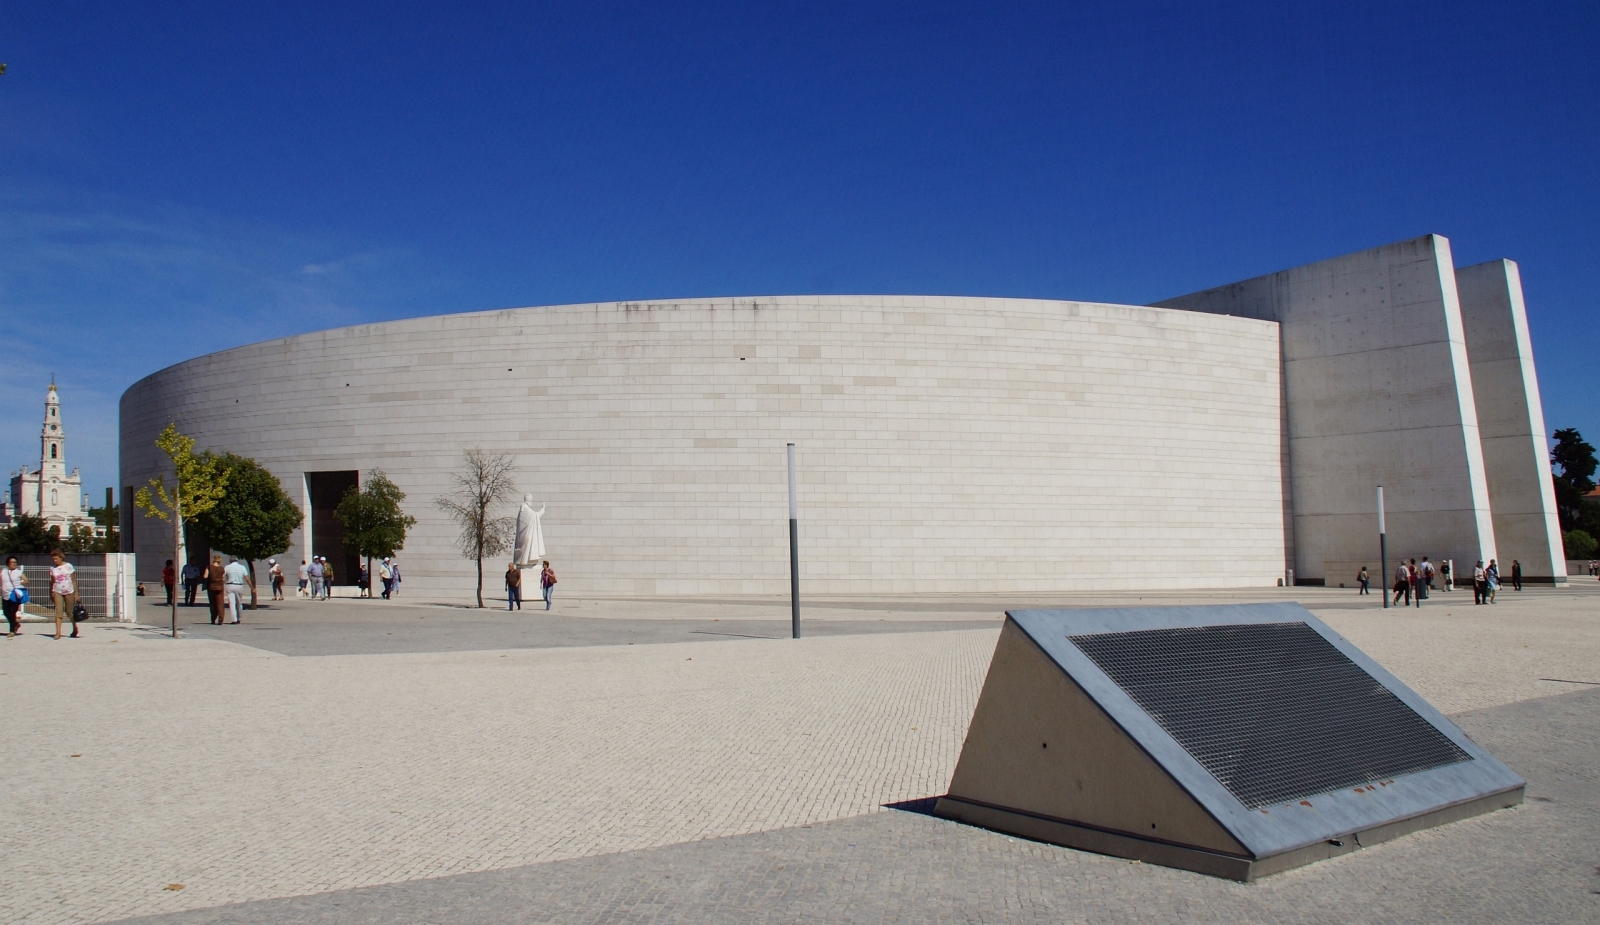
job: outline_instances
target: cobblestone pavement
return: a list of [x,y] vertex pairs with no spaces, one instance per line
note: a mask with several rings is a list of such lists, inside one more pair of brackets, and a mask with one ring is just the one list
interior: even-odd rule
[[[307,656],[447,652],[789,638],[791,627],[787,610],[781,618],[603,616],[545,612],[541,607],[519,611],[463,609],[333,600],[325,603],[295,602],[247,613],[242,624],[215,626],[204,620],[196,622],[180,607],[180,632],[234,642],[285,655]],[[998,626],[1000,617],[972,614],[963,619],[908,620],[902,619],[807,619],[802,630],[804,637],[988,628]]]
[[[879,833],[868,868],[828,867],[830,851],[806,854],[810,879],[757,867],[729,874],[720,903],[733,910],[792,889],[841,891],[827,870],[864,885],[873,878],[930,895],[940,870],[958,870],[962,852],[981,859],[996,836],[881,807],[943,792],[995,642],[995,628],[707,642],[293,657],[196,635],[174,640],[140,629],[92,624],[81,641],[51,641],[36,628],[0,644],[0,761],[8,781],[0,800],[0,855],[6,862],[0,921],[93,922],[412,882],[417,889],[455,875],[591,864],[623,892],[568,892],[565,908],[599,921],[649,892],[652,859],[752,838],[853,838],[851,826]],[[1454,603],[1401,612],[1350,608],[1349,594],[1296,590],[1319,614],[1449,713],[1486,708],[1585,689],[1600,663],[1600,591],[1534,592],[1488,608]],[[622,638],[635,620],[770,619],[770,602],[571,602],[571,613],[616,622]],[[953,624],[998,618],[995,601],[945,598],[832,603],[839,620]],[[1118,863],[1020,842],[1016,876],[1041,881]],[[1559,803],[1531,804],[1502,818],[1535,819],[1559,806],[1576,837],[1595,843],[1593,790],[1564,795],[1526,769]],[[1046,907],[1012,898],[977,867],[966,868],[964,886],[1001,904],[970,915],[1025,919]],[[1168,872],[1145,873],[1172,893],[1147,906],[1158,919],[1220,886]],[[1090,879],[1111,919],[1145,918],[1136,905],[1118,906],[1125,872]],[[1533,729],[1525,753],[1559,756],[1559,738]],[[1570,860],[1554,838],[1524,842],[1524,850]],[[408,621],[377,612],[366,625],[376,635]],[[1423,897],[1427,884],[1382,880],[1400,896]],[[952,846],[949,860],[909,850],[922,844]],[[1319,867],[1280,882],[1321,885]],[[687,894],[663,893],[660,903],[690,903]],[[1431,844],[1443,835],[1423,834],[1405,844]],[[1506,823],[1478,820],[1447,831]],[[643,880],[618,873],[636,862]]]
[[145,925],[245,925],[249,923],[564,923],[695,923],[703,925],[816,921],[889,923],[1106,922],[1324,923],[1328,922],[1585,923],[1600,921],[1600,887],[1593,836],[1600,828],[1600,747],[1592,733],[1600,724],[1600,690],[1503,706],[1455,717],[1468,732],[1535,781],[1525,806],[1426,832],[1248,885],[1052,847],[909,812],[880,813],[806,826],[620,854],[138,919]]

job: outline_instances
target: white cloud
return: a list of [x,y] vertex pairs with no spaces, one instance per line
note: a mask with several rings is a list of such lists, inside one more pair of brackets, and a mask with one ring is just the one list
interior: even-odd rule
[[431,287],[417,285],[417,259],[406,252],[258,224],[225,220],[169,205],[133,203],[44,190],[0,190],[0,362],[0,470],[36,463],[43,397],[53,372],[62,390],[69,465],[82,467],[86,485],[98,501],[104,486],[117,484],[117,404],[123,390],[144,375],[195,355],[279,336],[416,313],[407,302]]

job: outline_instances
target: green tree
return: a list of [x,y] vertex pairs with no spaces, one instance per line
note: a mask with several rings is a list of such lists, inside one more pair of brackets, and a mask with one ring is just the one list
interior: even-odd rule
[[1597,459],[1595,447],[1586,442],[1575,427],[1554,431],[1555,445],[1551,451],[1553,480],[1557,511],[1563,533],[1578,529],[1580,525],[1587,527],[1596,527],[1600,525],[1585,522],[1585,496],[1597,487],[1593,477],[1600,463]]
[[68,553],[89,553],[100,552],[101,541],[94,533],[94,528],[84,524],[74,524],[69,529],[67,537],[61,540],[59,548]]
[[367,594],[371,596],[372,559],[390,557],[403,548],[407,531],[416,524],[416,519],[405,514],[400,506],[406,495],[381,469],[373,469],[360,489],[352,485],[333,512],[345,527],[343,544],[345,551],[366,559],[369,580]]
[[1581,530],[1574,530],[1563,533],[1563,543],[1565,551],[1565,558],[1569,560],[1584,560],[1592,558],[1600,547],[1600,542],[1588,533]]
[[[230,453],[213,454],[208,451],[204,456],[219,463],[226,475],[226,487],[216,506],[196,518],[213,548],[246,561],[254,585],[256,560],[279,554],[289,548],[292,534],[303,523],[303,513],[282,488],[278,478],[253,459]],[[256,589],[252,588],[250,605],[253,610],[258,603]]]
[[105,535],[95,539],[85,551],[99,553],[113,553],[120,552],[120,504],[109,504],[102,507],[89,507],[88,512],[101,527],[105,528]]
[[55,548],[57,537],[48,531],[42,518],[26,514],[19,514],[10,527],[0,528],[0,554],[14,554],[47,553]]
[[[174,468],[174,484],[169,491],[164,477],[153,478],[136,492],[135,505],[149,516],[171,523],[173,528],[173,561],[181,562],[183,526],[212,509],[222,497],[226,487],[228,474],[219,459],[209,454],[195,454],[193,438],[180,434],[174,423],[169,423],[154,442],[170,459]],[[171,609],[171,634],[176,639],[176,594]]]
[[465,451],[462,466],[450,475],[456,490],[435,500],[437,506],[455,521],[460,530],[457,544],[464,557],[475,560],[477,569],[477,607],[483,608],[483,559],[507,550],[514,522],[511,518],[496,515],[495,509],[515,496],[515,486],[510,476],[513,466],[511,457],[485,453],[479,448]]

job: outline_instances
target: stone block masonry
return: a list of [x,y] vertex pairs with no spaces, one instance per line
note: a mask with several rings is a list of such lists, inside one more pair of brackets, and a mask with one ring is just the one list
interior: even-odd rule
[[[202,447],[254,456],[298,496],[306,472],[383,469],[405,492],[418,523],[401,556],[408,595],[466,596],[474,573],[452,546],[456,531],[433,506],[467,446],[514,456],[519,490],[550,506],[543,525],[565,593],[734,594],[787,592],[787,514],[784,444],[798,443],[802,586],[808,593],[889,593],[1275,585],[1284,569],[1278,335],[1273,323],[1135,306],[1005,299],[828,296],[577,305],[415,319],[308,334],[197,358],[152,375],[129,389],[122,401],[122,482],[137,485],[162,469],[152,436],[172,419]],[[143,563],[164,559],[156,524],[139,522],[134,532]],[[284,559],[297,564],[307,551],[299,537]]]
[[[1336,585],[1378,565],[1376,487],[1385,486],[1393,557],[1520,560],[1530,581],[1563,582],[1536,379],[1516,266],[1505,260],[1456,272],[1446,238],[1429,235],[1144,306],[1063,301],[924,296],[794,296],[584,304],[419,318],[312,333],[198,357],[143,378],[122,396],[121,484],[135,487],[164,469],[152,439],[170,421],[207,448],[254,456],[305,504],[308,525],[283,559],[341,555],[332,509],[344,487],[380,467],[404,490],[418,523],[401,555],[405,595],[465,601],[474,571],[455,551],[456,530],[433,505],[469,446],[514,458],[518,490],[549,506],[543,527],[563,592],[650,596],[780,594],[788,592],[785,443],[798,444],[802,594],[1000,593],[1273,586],[1286,579]],[[122,536],[150,582],[167,554],[159,525],[130,515]]]

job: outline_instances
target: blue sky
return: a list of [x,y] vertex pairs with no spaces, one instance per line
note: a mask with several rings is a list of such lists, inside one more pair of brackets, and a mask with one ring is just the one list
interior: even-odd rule
[[64,393],[69,455],[97,499],[115,479],[117,397],[140,376],[203,352],[307,330],[414,315],[590,300],[815,292],[981,294],[1143,303],[1433,231],[1451,238],[1458,266],[1506,256],[1521,263],[1549,428],[1575,426],[1600,439],[1594,384],[1600,278],[1600,6],[1592,2],[1495,4],[819,3],[168,3],[6,3],[0,12],[0,282],[0,460],[10,469],[35,459],[44,390],[53,371]]

